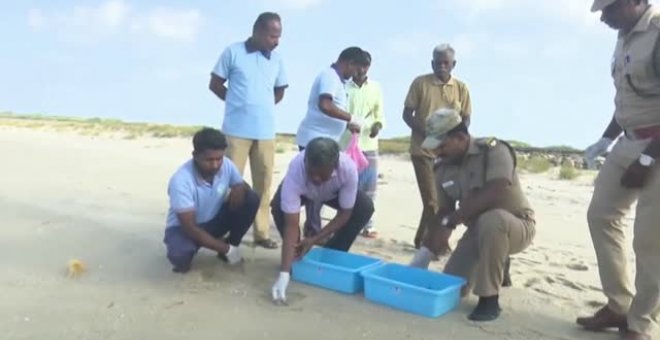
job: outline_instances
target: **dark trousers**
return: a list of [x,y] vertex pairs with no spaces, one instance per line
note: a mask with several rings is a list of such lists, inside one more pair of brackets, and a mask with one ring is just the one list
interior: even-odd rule
[[[247,191],[243,205],[232,211],[229,207],[229,203],[224,203],[216,216],[210,221],[200,224],[199,227],[203,229],[213,237],[219,239],[224,237],[228,232],[227,242],[234,246],[239,246],[242,239],[254,221],[260,202],[259,196],[252,190]],[[166,228],[164,242],[167,248],[167,258],[175,268],[188,268],[200,246],[185,233],[180,226]]]
[[[371,218],[374,212],[374,206],[372,201],[367,195],[358,190],[351,216],[346,224],[338,230],[323,247],[343,251],[348,251],[360,232]],[[281,184],[271,202],[271,212],[277,228],[282,238],[284,237],[285,225],[284,213],[281,208]],[[323,203],[336,210],[340,209],[337,197],[334,199]],[[305,197],[301,197],[301,201],[307,206],[311,206],[311,202]]]

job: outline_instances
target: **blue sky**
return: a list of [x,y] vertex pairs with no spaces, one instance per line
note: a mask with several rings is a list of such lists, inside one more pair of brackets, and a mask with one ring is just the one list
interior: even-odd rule
[[404,136],[409,132],[400,117],[404,98],[410,83],[417,75],[430,72],[431,51],[436,44],[447,42],[456,47],[458,64],[454,74],[469,85],[473,101],[473,133],[525,141],[540,146],[564,144],[583,147],[598,138],[613,113],[613,89],[609,69],[616,33],[600,23],[597,15],[588,12],[592,0],[391,0],[369,1],[328,0],[211,0],[165,1],[98,0],[76,1],[23,0],[0,3],[0,41],[4,42],[0,56],[0,109],[20,113],[40,113],[89,117],[109,117],[127,120],[221,126],[224,105],[207,90],[210,71],[225,46],[248,37],[255,17],[262,11],[276,11],[282,16],[284,30],[279,50],[285,58],[290,85],[284,100],[278,107],[278,132],[294,132],[305,112],[309,89],[317,73],[332,62],[343,48],[356,45],[370,51],[374,58],[370,77],[382,83],[388,123],[383,136]]

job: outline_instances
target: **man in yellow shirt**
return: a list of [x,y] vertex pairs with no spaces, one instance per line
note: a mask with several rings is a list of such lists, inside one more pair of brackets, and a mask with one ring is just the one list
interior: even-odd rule
[[432,67],[433,73],[417,77],[412,83],[405,101],[403,113],[403,119],[412,131],[411,138],[410,153],[423,205],[423,211],[414,241],[416,247],[418,248],[426,230],[433,221],[434,217],[439,208],[436,188],[433,168],[434,162],[434,157],[429,151],[421,149],[421,145],[426,135],[426,119],[431,113],[441,109],[450,109],[458,112],[467,126],[469,126],[471,111],[470,95],[467,86],[459,80],[453,77],[451,73],[456,64],[454,48],[447,44],[443,44],[436,47],[433,51]]
[[[360,149],[365,155],[369,162],[369,166],[359,174],[359,189],[374,201],[376,193],[378,176],[378,136],[384,125],[383,98],[380,84],[368,78],[367,74],[371,64],[371,55],[363,50],[363,55],[358,61],[358,70],[355,76],[347,83],[346,88],[348,99],[348,111],[363,124],[359,132],[353,129],[358,135],[358,144]],[[372,218],[363,230],[362,235],[374,239],[377,235]],[[344,150],[350,143],[353,131],[347,128],[340,140],[340,144]]]

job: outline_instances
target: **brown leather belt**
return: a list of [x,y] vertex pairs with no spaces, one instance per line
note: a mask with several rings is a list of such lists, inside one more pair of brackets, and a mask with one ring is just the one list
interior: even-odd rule
[[625,130],[625,135],[630,138],[635,139],[653,139],[660,138],[660,124],[655,126],[647,127],[635,129],[631,129]]

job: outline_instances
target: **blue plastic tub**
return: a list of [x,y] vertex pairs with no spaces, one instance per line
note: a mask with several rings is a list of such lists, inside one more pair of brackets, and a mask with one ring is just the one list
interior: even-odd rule
[[377,266],[382,265],[382,261],[378,259],[356,254],[323,248],[314,248],[301,260],[293,264],[292,269],[292,278],[296,281],[325,288],[343,293],[354,294],[362,291],[364,281],[360,273],[364,270]]
[[369,269],[363,272],[366,299],[380,304],[427,317],[436,318],[456,308],[460,301],[460,289],[466,283],[464,279],[449,275],[397,264],[386,264],[379,267]]

